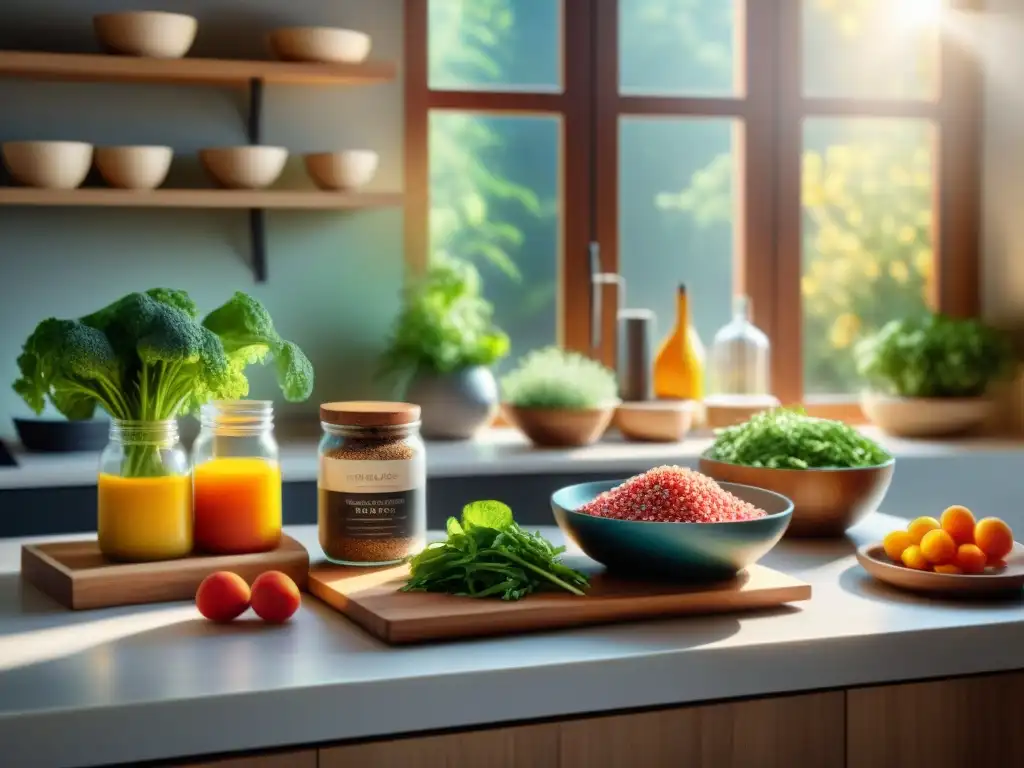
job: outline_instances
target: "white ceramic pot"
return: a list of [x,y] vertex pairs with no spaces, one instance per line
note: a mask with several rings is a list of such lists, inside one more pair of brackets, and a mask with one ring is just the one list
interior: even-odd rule
[[282,147],[262,146],[247,146],[203,149],[199,153],[202,164],[214,179],[222,186],[233,189],[261,189],[269,186],[277,180],[283,171],[288,155],[288,150]]
[[121,146],[117,147],[98,147],[95,152],[95,163],[105,181],[112,187],[126,189],[151,190],[160,186],[166,178],[173,158],[173,151],[171,147],[161,146]]
[[198,27],[197,19],[189,15],[156,11],[135,11],[131,12],[100,14],[93,17],[95,33],[102,46],[111,52],[135,56],[168,59],[182,58],[187,54],[195,39]]
[[346,150],[337,152],[314,153],[305,155],[304,160],[307,171],[318,187],[325,190],[338,190],[357,189],[367,184],[373,177],[378,167],[379,157],[378,153],[370,150]]
[[993,401],[987,397],[965,398],[908,398],[885,395],[872,392],[866,392],[861,395],[861,407],[868,419],[885,433],[899,437],[947,437],[967,433],[981,426],[989,416],[993,407]]
[[325,27],[290,27],[274,30],[270,36],[270,46],[274,54],[281,60],[329,63],[360,63],[368,57],[371,47],[371,37],[365,33],[349,29]]
[[92,164],[93,146],[87,143],[66,141],[16,141],[3,143],[2,150],[4,163],[17,181],[28,186],[52,189],[73,189],[79,187],[85,179]]

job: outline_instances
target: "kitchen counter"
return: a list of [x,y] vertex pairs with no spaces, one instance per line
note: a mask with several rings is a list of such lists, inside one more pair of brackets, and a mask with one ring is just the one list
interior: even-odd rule
[[[692,435],[680,443],[642,443],[626,441],[614,433],[592,446],[564,449],[539,449],[531,446],[518,431],[506,427],[486,430],[478,439],[470,441],[429,441],[427,451],[428,473],[431,478],[442,478],[487,475],[495,476],[566,473],[641,472],[659,464],[695,465],[698,458],[713,442],[710,433]],[[57,454],[35,454],[16,451],[19,467],[0,467],[0,490],[5,490],[95,485],[98,456],[91,453]],[[861,430],[882,445],[901,461],[954,458],[960,456],[1011,456],[1017,459],[1024,450],[1024,440],[1004,437],[980,437],[944,440],[906,440],[888,437],[870,426]],[[317,480],[317,437],[290,435],[280,437],[282,474],[285,482],[311,482]]]
[[[19,540],[0,541],[0,762],[10,767],[95,765],[285,747],[618,710],[1024,669],[1024,612],[1021,601],[946,603],[910,597],[868,580],[851,555],[857,543],[878,538],[904,521],[877,514],[839,542],[782,543],[764,562],[813,583],[813,600],[764,614],[681,619],[406,648],[388,648],[309,595],[292,623],[272,628],[251,620],[220,628],[201,620],[192,605],[180,603],[73,613],[64,610],[18,580]],[[299,525],[289,530],[319,557],[314,528]]]

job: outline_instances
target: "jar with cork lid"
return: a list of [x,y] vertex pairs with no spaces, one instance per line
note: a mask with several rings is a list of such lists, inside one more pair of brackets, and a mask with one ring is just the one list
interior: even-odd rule
[[426,467],[425,446],[419,433],[421,406],[400,402],[354,401],[321,404],[320,415],[323,434],[319,449],[318,494],[318,528],[321,547],[329,560],[343,565],[374,566],[398,563],[426,546]]

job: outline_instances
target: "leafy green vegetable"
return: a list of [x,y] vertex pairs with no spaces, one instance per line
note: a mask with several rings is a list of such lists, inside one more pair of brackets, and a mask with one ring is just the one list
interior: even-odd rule
[[517,600],[538,590],[560,589],[582,596],[590,583],[585,575],[563,564],[558,557],[565,549],[554,546],[538,534],[524,531],[515,523],[510,507],[498,501],[478,501],[464,506],[461,522],[452,516],[447,523],[447,541],[432,544],[410,559],[410,576],[402,591],[427,591],[482,598],[499,596],[505,600]]
[[508,354],[509,338],[492,323],[493,307],[481,294],[481,282],[477,270],[469,263],[449,258],[435,258],[434,262],[423,277],[410,283],[405,290],[404,305],[395,322],[387,349],[381,360],[381,374],[388,376],[410,374],[420,369],[441,373],[449,373],[478,365],[490,365]]
[[[240,292],[200,323],[196,306],[186,292],[169,289],[154,289],[147,292],[130,294],[79,320],[46,319],[41,322],[27,340],[18,359],[20,375],[12,387],[36,413],[42,413],[47,399],[68,419],[90,419],[98,406],[117,420],[147,422],[168,420],[192,412],[209,400],[242,398],[249,393],[244,367],[274,357],[283,394],[290,401],[303,401],[312,393],[313,367],[296,346],[279,338],[264,307]],[[159,462],[138,460],[125,470],[131,475],[158,472]]]
[[599,407],[616,401],[619,392],[615,373],[598,362],[577,353],[551,346],[529,352],[518,364],[517,368],[501,379],[502,399],[512,405],[523,408],[562,408],[579,409]]
[[853,428],[841,422],[807,416],[802,409],[779,408],[756,414],[744,423],[722,430],[706,454],[707,458],[739,465],[785,469],[848,468],[877,466],[890,460],[891,456],[874,442]]
[[1010,343],[1004,335],[976,320],[955,319],[936,314],[920,318],[912,318],[889,322],[877,333],[861,342],[856,349],[858,370],[871,386],[883,392],[903,397],[972,397],[984,394],[989,384],[1007,374],[1014,357]]

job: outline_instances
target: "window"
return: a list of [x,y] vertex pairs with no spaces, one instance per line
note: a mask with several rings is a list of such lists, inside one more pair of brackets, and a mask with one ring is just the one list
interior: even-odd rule
[[440,251],[472,260],[480,269],[499,321],[513,339],[513,356],[553,341],[611,362],[615,334],[602,333],[599,348],[591,348],[589,248],[598,245],[602,270],[624,278],[618,297],[602,302],[602,328],[613,328],[615,306],[646,307],[655,311],[661,334],[674,322],[674,285],[690,285],[693,321],[705,344],[728,318],[733,293],[750,295],[755,319],[773,342],[773,387],[785,402],[805,402],[812,411],[855,419],[857,379],[851,350],[861,336],[892,318],[933,307],[962,317],[978,310],[978,82],[972,63],[949,30],[976,0],[407,0],[407,250],[416,269]]

